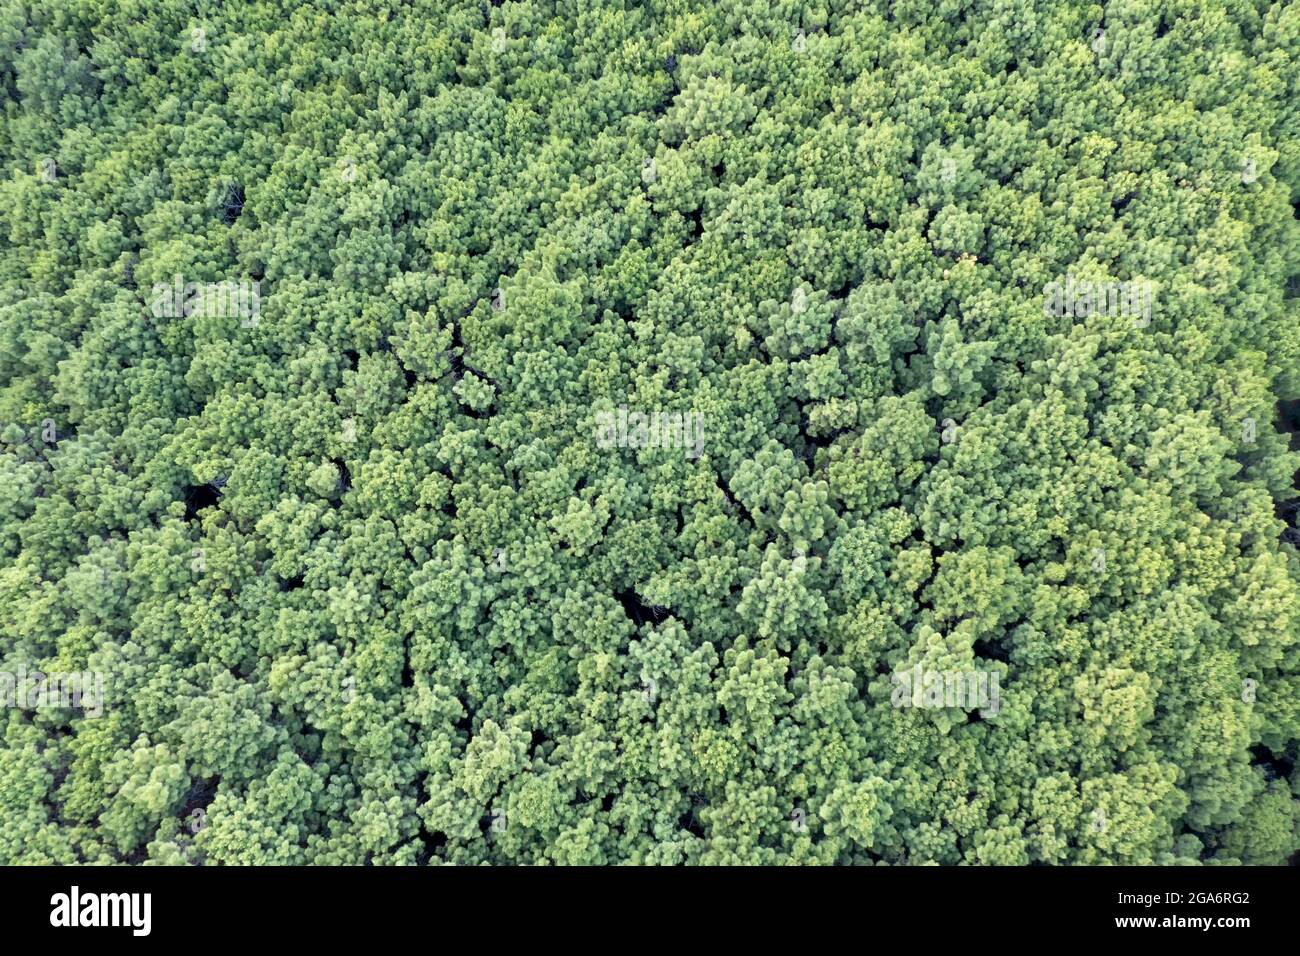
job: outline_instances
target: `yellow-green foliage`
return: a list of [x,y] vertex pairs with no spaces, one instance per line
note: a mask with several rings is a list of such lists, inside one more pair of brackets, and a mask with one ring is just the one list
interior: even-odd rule
[[[1300,4],[1250,0],[1089,3],[1046,0],[523,2],[239,2],[3,0],[0,30],[0,670],[102,673],[103,711],[12,706],[0,711],[0,862],[419,863],[1280,863],[1297,850],[1300,598],[1290,401],[1299,395]],[[1001,695],[987,708],[896,691],[900,674],[980,673]],[[1140,291],[1130,311],[1096,308],[1111,287]],[[1066,315],[1051,295],[1101,285]]]

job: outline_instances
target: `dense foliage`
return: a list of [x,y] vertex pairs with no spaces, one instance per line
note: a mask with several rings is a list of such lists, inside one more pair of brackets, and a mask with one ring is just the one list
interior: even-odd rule
[[[1300,846],[1300,561],[1292,542],[1295,454],[1278,403],[1299,396],[1300,6],[1279,0],[936,0],[563,2],[2,0],[0,26],[0,670],[103,673],[103,710],[10,706],[0,711],[0,862],[313,863],[1281,863]],[[896,673],[995,673],[999,706],[898,706]],[[1044,307],[1049,285],[1146,283],[1150,315]],[[257,313],[172,303],[159,309],[156,292],[178,283],[257,283]],[[629,440],[616,421],[628,409],[702,422],[701,446]]]

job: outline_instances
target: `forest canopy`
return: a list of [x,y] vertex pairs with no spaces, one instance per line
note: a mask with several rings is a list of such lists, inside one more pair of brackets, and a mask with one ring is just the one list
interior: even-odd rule
[[1300,5],[1266,0],[1005,0],[357,2],[0,1],[0,863],[499,864],[1282,864],[1300,848],[1300,535],[1291,432],[1300,427]]

